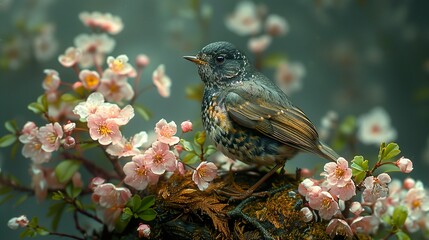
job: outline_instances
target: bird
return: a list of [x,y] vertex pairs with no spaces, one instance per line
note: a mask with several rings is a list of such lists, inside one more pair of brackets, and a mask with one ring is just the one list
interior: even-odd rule
[[219,151],[231,159],[235,159],[251,165],[271,167],[273,168],[241,195],[237,194],[233,196],[238,199],[249,197],[266,180],[299,152],[307,152],[316,154],[330,161],[335,161],[340,157],[337,153],[319,140],[318,131],[302,110],[292,104],[288,96],[278,87],[276,83],[257,70],[250,62],[244,53],[235,47],[232,43],[222,41],[208,44],[195,56],[184,56],[183,58],[197,64],[198,73],[204,84],[204,89],[201,112],[203,126],[207,134]]

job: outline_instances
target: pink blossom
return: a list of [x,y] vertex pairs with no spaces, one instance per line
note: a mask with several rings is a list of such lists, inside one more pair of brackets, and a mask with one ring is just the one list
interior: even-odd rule
[[136,134],[128,140],[124,138],[122,138],[120,142],[111,145],[106,149],[107,153],[108,153],[113,156],[123,157],[134,156],[138,154],[140,154],[140,150],[138,148],[140,147],[146,142],[148,137],[146,132],[142,131],[142,132]]
[[104,178],[98,177],[94,177],[91,181],[89,187],[93,192],[95,188],[100,185],[104,183],[105,183],[106,180]]
[[156,125],[155,130],[158,136],[158,140],[161,142],[171,145],[177,144],[180,140],[178,136],[174,136],[177,132],[177,127],[176,123],[172,120],[169,124],[165,119],[161,119]]
[[298,191],[301,195],[306,197],[307,201],[308,199],[308,197],[309,189],[314,186],[317,186],[318,184],[316,180],[308,178],[306,178],[300,183],[298,187]]
[[304,65],[298,62],[288,62],[284,61],[279,63],[276,70],[275,78],[277,83],[284,93],[291,94],[300,90],[301,90],[302,86],[303,79],[306,75],[306,71]]
[[81,121],[88,121],[86,120],[89,115],[94,114],[99,106],[104,103],[104,98],[102,94],[97,92],[93,92],[95,93],[90,94],[87,99],[86,102],[82,102],[77,105],[73,110],[73,114],[74,113],[80,116]]
[[52,152],[57,150],[60,146],[60,141],[63,136],[63,131],[61,125],[57,122],[53,123],[55,124],[50,123],[45,125],[45,126],[39,128],[39,130],[37,136],[42,144],[42,149],[47,152]]
[[165,66],[162,64],[158,66],[153,73],[152,78],[154,84],[157,88],[159,93],[161,96],[166,98],[170,96],[170,89],[172,84],[171,80],[165,73]]
[[125,183],[133,187],[138,190],[142,190],[146,188],[148,184],[153,185],[157,183],[159,178],[159,175],[153,173],[147,165],[143,155],[140,154],[133,157],[131,162],[126,163],[123,168],[124,172],[126,176],[124,180]]
[[364,210],[360,202],[352,202],[349,209],[351,213],[356,214],[354,215],[359,216]]
[[70,136],[66,136],[63,140],[62,143],[64,148],[67,149],[71,149],[75,147],[76,145],[76,141],[74,137]]
[[72,132],[76,127],[76,123],[69,121],[64,125],[63,126],[64,133],[69,134],[73,133]]
[[350,199],[354,196],[356,195],[356,188],[354,182],[351,180],[349,180],[344,186],[340,187],[337,185],[332,185],[329,191],[332,195],[338,196],[339,199],[346,201]]
[[8,222],[8,227],[14,230],[18,229],[18,227],[26,227],[29,223],[29,221],[25,215],[20,215],[22,216],[16,217],[11,218]]
[[182,132],[184,133],[192,131],[192,122],[188,120],[183,122],[182,121],[181,126]]
[[128,82],[127,77],[123,75],[118,75],[114,73],[109,69],[104,72],[102,77],[100,86],[98,87],[97,91],[103,94],[107,101],[120,102],[124,99],[127,100],[131,100],[134,96],[134,90]]
[[184,164],[183,163],[178,161],[177,164],[177,169],[179,173],[179,174],[184,175],[186,171],[185,168]]
[[46,75],[43,81],[42,87],[48,92],[55,91],[57,90],[60,85],[61,81],[59,75],[59,73],[55,70],[49,69],[45,69],[44,72]]
[[26,143],[30,142],[32,139],[36,137],[38,131],[38,127],[36,126],[34,122],[28,121],[23,127],[22,131],[21,129],[21,134],[19,137],[20,142],[25,144]]
[[319,210],[319,214],[322,219],[328,220],[332,218],[339,210],[339,206],[338,204],[329,192],[323,191],[318,195],[318,197],[313,198],[309,203],[311,208],[316,209],[314,210]]
[[88,117],[88,126],[90,135],[93,140],[97,140],[102,145],[107,145],[112,143],[115,144],[119,142],[122,138],[122,135],[119,129],[119,125],[117,123],[114,119],[105,118],[99,115],[95,114]]
[[133,67],[128,63],[129,59],[127,56],[122,54],[123,55],[120,55],[115,58],[111,56],[110,55],[107,59],[107,63],[110,70],[115,74],[126,75],[133,71]]
[[197,184],[198,188],[202,191],[208,188],[209,182],[211,182],[217,175],[217,169],[216,165],[210,162],[202,161],[193,173],[192,178],[193,181]]
[[58,57],[58,61],[65,67],[71,67],[75,65],[79,62],[81,55],[81,51],[78,49],[74,47],[70,47],[66,49],[65,54],[63,54]]
[[396,166],[402,171],[400,172],[406,173],[410,173],[413,169],[413,164],[411,160],[407,158],[403,157],[400,158],[400,159],[395,162]]
[[251,38],[248,42],[248,47],[250,51],[256,54],[260,54],[264,52],[269,46],[271,43],[271,37],[267,35],[261,35],[263,36]]
[[109,13],[102,13],[95,11],[91,13],[87,12],[83,12],[79,14],[79,17],[82,22],[87,26],[91,28],[97,28],[103,31],[107,32],[111,34],[118,34],[123,28],[123,24],[121,18],[117,16],[115,16]]
[[149,225],[140,223],[138,228],[137,229],[138,234],[139,238],[145,237],[143,238],[148,238],[150,237],[150,233],[151,233],[150,227]]
[[384,198],[388,196],[389,188],[388,190],[387,184],[391,182],[391,179],[389,175],[385,173],[382,173],[376,177],[372,176],[367,177],[364,181],[364,185],[366,189],[364,190],[363,195],[362,193],[365,202],[372,203],[376,201],[376,200],[380,198]]
[[304,221],[304,222],[308,222],[312,221],[313,217],[313,212],[307,207],[303,207],[300,211],[300,213]]
[[271,14],[267,17],[265,25],[265,29],[268,34],[272,36],[278,36],[286,34],[289,30],[289,25],[285,18],[275,14]]
[[361,116],[358,120],[358,131],[357,136],[360,141],[366,144],[375,144],[378,146],[382,142],[389,142],[396,139],[397,135],[397,131],[391,126],[390,118],[387,112],[381,107],[378,107],[373,109],[368,113]]
[[79,62],[80,66],[87,68],[93,66],[94,64],[101,65],[104,60],[104,54],[109,53],[112,51],[115,45],[115,41],[106,34],[94,34],[90,35],[86,34],[81,34],[76,37],[74,41],[76,46],[82,53]]
[[409,216],[415,219],[425,212],[429,211],[429,198],[424,188],[416,188],[416,187],[409,190],[405,197],[404,202],[406,206],[409,210],[408,215],[409,213]]
[[56,55],[58,47],[58,42],[53,33],[52,32],[44,33],[43,32],[38,34],[33,37],[33,43],[34,55],[36,59],[37,60],[41,62],[50,60],[50,59]]
[[86,70],[82,70],[79,74],[79,79],[81,80],[84,87],[85,88],[89,90],[94,90],[99,86],[100,82],[100,78],[99,74],[95,71],[91,71],[84,69]]
[[352,176],[352,171],[348,166],[348,161],[341,157],[337,159],[337,163],[331,162],[325,164],[324,169],[325,172],[322,174],[327,177],[327,182],[332,186],[341,187],[345,186],[350,180]]
[[114,120],[119,126],[126,125],[134,116],[134,110],[132,106],[128,105],[121,109],[118,105],[109,103],[104,103],[99,106],[94,114],[94,115],[98,115],[103,118],[108,119]]
[[350,239],[353,237],[353,233],[351,228],[347,222],[341,219],[332,219],[329,223],[326,229],[326,233],[333,239],[339,235],[344,237],[341,239]]
[[54,169],[48,168],[43,168],[39,166],[35,165],[33,165],[30,170],[30,173],[32,177],[32,186],[34,189],[35,195],[39,202],[43,201],[46,198],[48,193],[48,189],[58,189],[63,188],[65,184],[60,184],[56,176]]
[[237,5],[234,13],[228,16],[225,22],[228,29],[237,34],[242,36],[255,34],[260,31],[261,27],[261,23],[256,6],[253,2],[247,1],[243,1]]
[[415,185],[415,180],[412,178],[406,178],[403,183],[404,188],[408,190],[414,187]]
[[358,217],[355,219],[353,221],[350,225],[354,233],[358,233],[371,234],[377,232],[378,227],[379,225],[379,221],[377,217],[371,215],[369,216],[363,216]]
[[166,171],[174,171],[176,168],[176,157],[173,152],[169,150],[169,145],[159,141],[157,141],[152,144],[152,147],[145,151],[143,155],[144,160],[150,170],[154,173],[159,175],[164,173]]
[[144,54],[141,54],[137,55],[137,56],[135,60],[137,67],[142,68],[146,67],[149,64],[150,60],[148,56]]
[[33,122],[27,122],[24,127],[23,132],[22,130],[23,134],[19,137],[19,139],[24,145],[22,149],[22,153],[24,157],[32,159],[32,160],[35,164],[39,164],[50,161],[51,156],[51,152],[46,152],[46,151],[42,149],[42,143],[38,137],[38,133],[39,131],[38,129]]

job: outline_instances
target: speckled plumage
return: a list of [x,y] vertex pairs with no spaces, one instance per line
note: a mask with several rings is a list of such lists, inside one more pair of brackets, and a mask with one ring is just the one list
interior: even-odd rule
[[312,152],[330,160],[336,160],[338,155],[325,145],[319,142],[317,131],[302,111],[294,107],[286,95],[275,83],[253,68],[244,54],[235,48],[230,42],[216,42],[206,46],[194,57],[184,57],[198,65],[198,72],[205,85],[201,112],[204,128],[219,150],[232,159],[237,159],[247,163],[268,166],[276,164],[282,164],[300,151]]

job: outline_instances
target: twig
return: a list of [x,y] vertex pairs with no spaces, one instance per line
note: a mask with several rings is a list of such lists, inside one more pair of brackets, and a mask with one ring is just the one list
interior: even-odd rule
[[108,180],[111,179],[118,179],[118,176],[114,174],[108,172],[104,169],[99,167],[90,161],[83,157],[74,155],[67,152],[63,152],[63,156],[68,159],[71,159],[80,161],[91,174],[95,176],[101,177]]
[[122,167],[119,162],[118,158],[112,156],[107,153],[106,148],[101,145],[100,146],[100,147],[105,155],[111,162],[113,166],[116,173],[117,173],[121,180],[125,178],[126,175],[125,174]]
[[49,232],[49,235],[54,235],[64,237],[70,238],[73,239],[84,240],[86,239],[82,238],[72,235],[64,233],[53,232]]
[[78,212],[76,208],[73,213],[73,217],[75,224],[76,229],[78,229],[81,233],[81,234],[85,236],[86,235],[86,231],[80,226],[77,213]]

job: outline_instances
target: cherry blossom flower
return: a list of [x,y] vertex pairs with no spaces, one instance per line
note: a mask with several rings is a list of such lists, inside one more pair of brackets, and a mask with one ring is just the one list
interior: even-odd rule
[[318,184],[316,180],[308,178],[306,178],[300,183],[298,187],[298,191],[301,195],[306,197],[307,200],[309,200],[308,195],[310,188],[314,186],[317,186]]
[[284,35],[289,32],[289,25],[286,20],[286,19],[278,15],[274,14],[270,14],[267,18],[265,24],[265,29],[268,34],[272,36],[279,36]]
[[311,198],[310,199],[309,203],[310,207],[316,210],[319,210],[319,214],[322,219],[328,220],[332,218],[339,210],[339,206],[338,204],[329,192],[323,191],[322,191],[318,194],[317,198],[316,196]]
[[68,123],[64,125],[63,124],[63,129],[64,133],[69,134],[73,133],[72,132],[76,127],[76,123],[69,121],[68,122]]
[[133,67],[128,62],[129,58],[125,55],[119,55],[119,56],[115,58],[111,56],[110,55],[107,59],[107,63],[110,70],[115,74],[126,75],[133,71]]
[[131,105],[127,105],[123,108],[121,109],[118,105],[109,103],[104,103],[99,106],[94,114],[94,115],[98,115],[106,119],[111,119],[115,121],[119,126],[126,125],[134,116],[134,110],[132,106]]
[[400,172],[406,173],[410,173],[413,169],[413,164],[411,160],[407,158],[403,157],[400,158],[400,159],[395,162],[395,165],[402,171]]
[[119,142],[122,138],[122,135],[119,129],[119,125],[117,123],[114,119],[106,119],[99,115],[95,114],[88,117],[88,126],[91,138],[98,141],[101,145],[107,145],[112,143],[115,144]]
[[137,55],[135,60],[136,64],[137,67],[142,68],[146,67],[150,62],[150,60],[148,56],[144,54],[140,54],[138,55]]
[[133,187],[138,190],[144,190],[148,185],[153,185],[157,183],[159,178],[159,175],[153,173],[147,165],[143,156],[144,155],[140,154],[133,157],[131,162],[126,163],[123,168],[125,175],[124,182],[128,185]]
[[357,216],[359,216],[364,210],[360,202],[353,202],[350,204],[349,211]]
[[24,144],[29,142],[34,138],[35,138],[37,134],[38,128],[34,122],[30,121],[28,121],[23,127],[22,131],[21,129],[21,134],[19,137],[20,142]]
[[313,212],[307,207],[303,207],[300,211],[300,213],[304,221],[305,222],[309,222],[313,220]]
[[59,63],[65,67],[71,67],[77,64],[79,61],[82,53],[81,52],[78,48],[72,47],[70,47],[66,49],[65,53],[59,56],[58,59]]
[[91,13],[87,12],[83,12],[79,14],[79,17],[82,22],[87,26],[91,28],[96,28],[114,35],[117,34],[122,31],[123,27],[122,19],[109,13],[103,13],[105,14],[95,11]]
[[329,223],[326,229],[326,233],[333,239],[337,236],[343,236],[342,240],[343,239],[350,239],[353,237],[353,233],[351,228],[347,222],[341,219],[332,219]]
[[87,98],[86,102],[82,102],[77,105],[73,110],[73,114],[74,113],[80,116],[80,121],[85,122],[88,116],[95,113],[98,107],[104,103],[104,97],[101,93],[95,92],[91,94]]
[[352,180],[348,180],[344,186],[332,185],[329,191],[332,195],[338,196],[339,199],[346,201],[350,199],[354,196],[356,195],[356,189],[355,184]]
[[173,152],[169,150],[169,145],[159,141],[157,141],[152,144],[152,147],[145,151],[143,158],[148,167],[154,173],[160,175],[167,171],[173,172],[176,168],[176,157]]
[[28,42],[29,40],[23,37],[17,36],[10,40],[3,43],[2,44],[2,50],[3,54],[7,57],[7,67],[10,69],[15,70],[21,67],[23,63],[29,59],[31,50],[29,46],[31,45]]
[[324,173],[321,173],[327,178],[327,182],[332,186],[342,187],[346,185],[350,180],[352,176],[352,171],[348,166],[348,161],[341,157],[337,160],[336,164],[335,162],[330,162],[325,164],[324,167]]
[[187,120],[183,122],[182,121],[181,126],[182,132],[184,133],[192,131],[192,122],[188,120]]
[[43,144],[37,136],[39,131],[35,124],[31,122],[27,122],[24,126],[23,130],[23,134],[19,137],[19,139],[24,145],[22,149],[22,155],[27,158],[30,158],[35,164],[39,164],[50,161],[51,156],[51,152],[47,152],[41,148]]
[[89,67],[94,66],[95,63],[99,65],[104,61],[104,54],[109,53],[112,51],[115,45],[115,41],[106,34],[94,34],[90,35],[86,34],[81,34],[76,37],[74,41],[76,46],[82,53],[79,62],[80,66],[85,68]]
[[193,181],[197,184],[198,188],[202,191],[208,188],[209,182],[211,182],[217,175],[217,168],[215,164],[210,162],[202,161],[193,173],[192,178]]
[[48,102],[55,102],[58,98],[58,92],[57,90],[60,85],[61,81],[59,77],[59,75],[57,71],[50,69],[45,69],[44,72],[46,75],[43,81],[42,86],[45,90],[45,92]]
[[64,148],[67,149],[71,149],[75,147],[76,145],[76,141],[74,137],[70,136],[66,136],[63,140],[62,143]]
[[11,218],[8,222],[8,227],[14,230],[18,229],[18,227],[26,227],[29,223],[29,221],[25,215],[20,215],[22,216],[16,217]]
[[350,225],[351,228],[354,233],[361,233],[368,234],[375,233],[377,230],[379,225],[379,221],[377,218],[377,217],[371,215],[369,216],[361,216],[354,219]]
[[155,132],[157,133],[157,137],[158,141],[171,145],[177,144],[180,140],[178,136],[174,136],[177,132],[177,127],[176,122],[172,121],[168,123],[165,119],[162,119],[156,123]]
[[185,175],[186,169],[185,171],[185,167],[183,163],[178,161],[177,164],[177,169],[180,175],[181,174],[182,176]]
[[94,177],[91,181],[89,187],[93,192],[95,188],[100,185],[104,183],[105,183],[106,180],[104,178],[98,177]]
[[47,61],[54,57],[56,55],[58,48],[58,42],[56,38],[54,37],[53,33],[42,33],[37,35],[36,35],[33,40],[34,51],[34,55],[37,60],[40,61]]
[[271,43],[271,37],[267,35],[261,35],[263,36],[251,38],[248,43],[248,47],[250,51],[256,54],[260,54],[266,50]]
[[96,210],[97,216],[101,218],[105,224],[107,224],[109,231],[112,231],[114,228],[116,220],[118,219],[123,209],[128,201],[131,197],[131,193],[128,188],[121,187],[117,187],[110,183],[105,183],[99,185],[95,187],[92,196],[92,201],[98,205]]
[[53,123],[55,124],[50,123],[45,125],[45,126],[39,128],[39,130],[37,136],[42,144],[41,148],[45,151],[48,152],[52,152],[58,150],[58,149],[60,145],[60,141],[63,136],[63,131],[61,125],[57,122]]
[[84,87],[89,90],[94,90],[99,86],[100,82],[100,78],[99,74],[95,71],[85,70],[87,69],[83,70],[79,73],[79,79],[81,80]]
[[227,28],[233,32],[237,34],[242,36],[251,35],[255,34],[260,31],[261,27],[261,21],[258,15],[257,9],[254,3],[249,1],[241,1],[236,7],[235,12],[227,17],[225,23]]
[[127,100],[131,100],[133,98],[134,94],[133,88],[131,86],[128,82],[127,77],[123,75],[119,75],[115,74],[109,69],[104,72],[102,77],[100,86],[98,87],[97,91],[103,94],[107,101],[111,101],[120,103],[123,99]]
[[[408,190],[414,187],[416,183],[414,179],[410,178],[405,178],[403,184],[404,188]],[[390,186],[389,184],[389,188],[390,190]]]
[[140,223],[138,228],[137,229],[138,234],[139,238],[145,237],[143,238],[149,238],[150,236],[151,230],[149,225]]
[[397,136],[397,132],[391,125],[390,121],[390,117],[384,109],[380,107],[373,108],[369,113],[362,115],[358,120],[358,131],[357,136],[360,141],[365,144],[375,144],[378,146],[382,142],[389,142],[395,140]]
[[424,213],[429,211],[429,198],[427,192],[424,188],[415,187],[411,189],[410,189],[406,195],[404,201],[405,205],[408,209],[408,214],[410,218],[414,220],[420,218]]
[[124,138],[121,139],[121,141],[115,144],[110,145],[106,150],[110,155],[114,156],[118,156],[119,158],[123,157],[134,156],[138,154],[140,154],[140,150],[138,148],[142,146],[146,141],[147,143],[148,136],[146,132],[143,131],[136,134],[131,138],[128,140]]
[[363,198],[365,202],[372,203],[376,201],[376,200],[380,198],[384,198],[388,196],[389,188],[388,190],[387,184],[391,182],[391,179],[389,175],[385,173],[382,173],[377,176],[378,177],[370,176],[364,179],[364,185],[366,189],[363,192]]
[[165,66],[162,64],[161,63],[155,70],[152,75],[152,79],[154,84],[157,88],[158,91],[161,96],[166,98],[170,96],[170,89],[172,84],[171,80],[165,73]]
[[306,76],[305,66],[298,62],[290,62],[282,61],[277,67],[275,75],[275,78],[278,85],[282,90],[284,92],[289,95],[298,91],[302,89],[302,78]]

